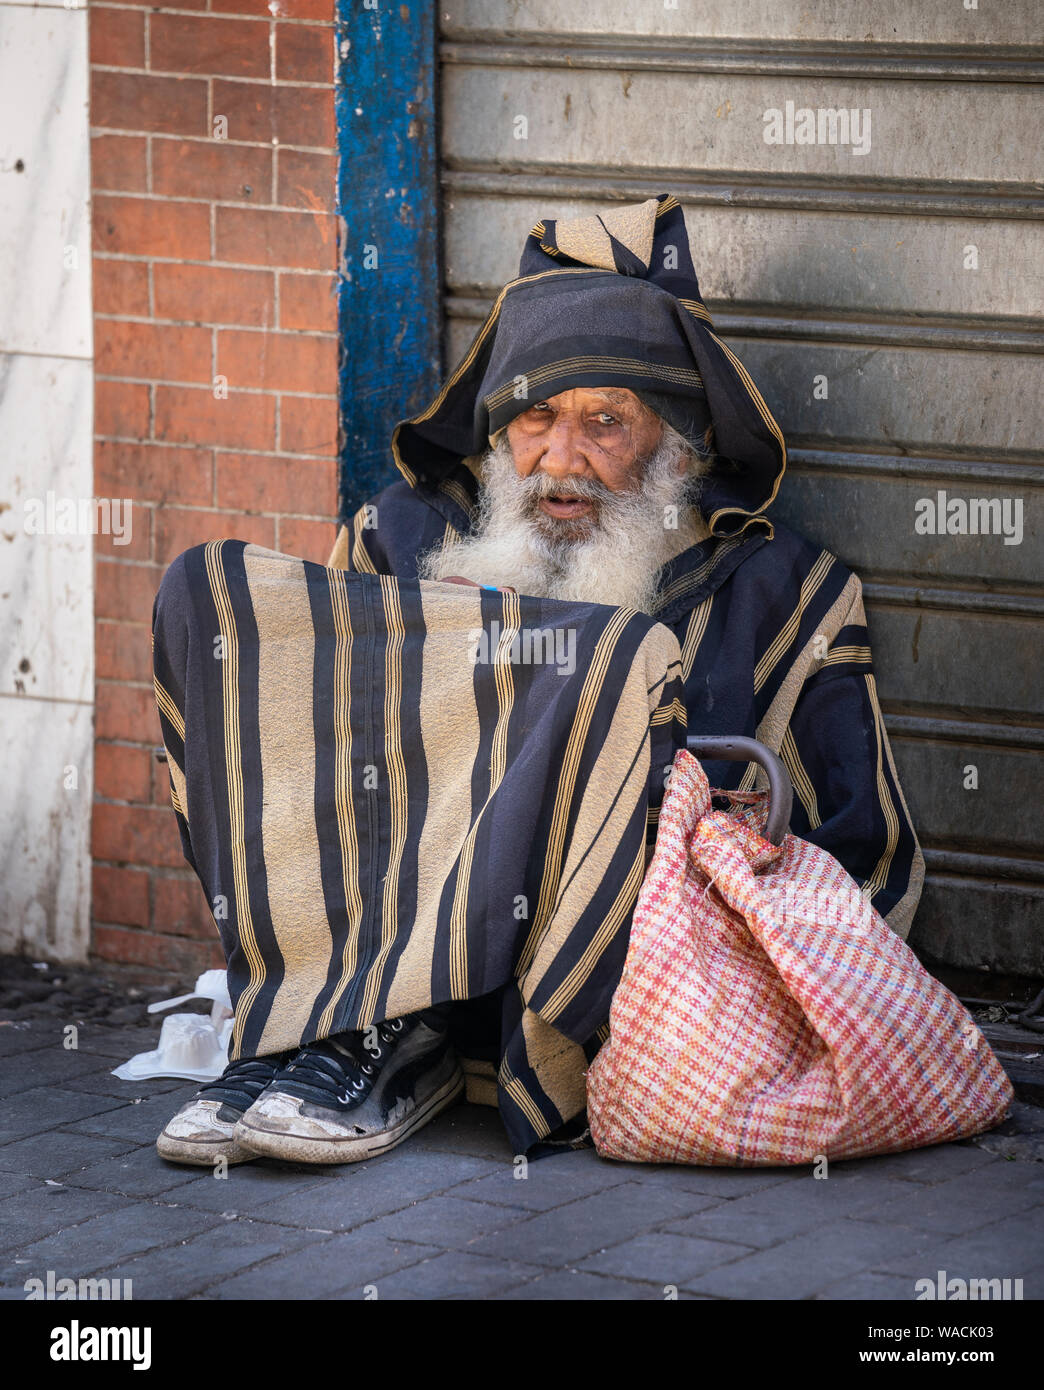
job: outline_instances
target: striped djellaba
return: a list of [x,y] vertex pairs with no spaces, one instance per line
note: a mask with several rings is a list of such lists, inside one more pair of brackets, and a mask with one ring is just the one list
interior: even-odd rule
[[686,740],[679,646],[671,631],[632,609],[521,597],[516,593],[344,572],[232,539],[195,546],[173,561],[160,586],[153,612],[154,675],[173,804],[186,858],[198,875],[221,934],[235,1019],[229,1060],[267,1054],[442,1003],[497,996],[501,1016],[495,1097],[514,1152],[524,1154],[584,1111],[584,1069],[606,1036],[609,1006],[622,969],[650,831],[674,752]]

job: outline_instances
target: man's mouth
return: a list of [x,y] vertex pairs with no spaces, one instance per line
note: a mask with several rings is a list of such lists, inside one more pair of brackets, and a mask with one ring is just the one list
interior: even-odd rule
[[540,510],[552,518],[563,520],[571,520],[588,517],[594,513],[594,504],[590,499],[566,494],[551,494],[540,499],[538,505]]

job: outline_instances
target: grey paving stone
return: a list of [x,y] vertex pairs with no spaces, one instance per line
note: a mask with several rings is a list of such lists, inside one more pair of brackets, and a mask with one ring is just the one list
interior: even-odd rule
[[6,1097],[41,1086],[52,1085],[67,1087],[68,1083],[107,1068],[107,1060],[96,1055],[62,1048],[60,1038],[56,1043],[53,1039],[49,1044],[34,1050],[19,1064],[8,1063],[0,1071],[0,1097]]
[[[378,1300],[408,1300],[483,1299],[490,1298],[540,1273],[539,1269],[526,1263],[493,1259],[455,1251],[436,1255],[383,1277],[376,1277],[369,1282],[376,1287]],[[341,1296],[347,1298],[363,1298],[364,1285],[359,1281],[346,1288]]]
[[440,1253],[436,1247],[409,1243],[395,1243],[384,1237],[370,1236],[364,1231],[355,1231],[316,1241],[292,1253],[269,1260],[241,1274],[218,1280],[206,1289],[204,1297],[222,1299],[270,1299],[305,1300],[335,1297],[364,1297],[365,1286],[376,1284],[403,1267]]
[[[574,1269],[546,1273],[535,1279],[509,1288],[492,1296],[497,1301],[661,1301],[665,1298],[662,1290],[644,1284],[582,1272]],[[678,1289],[678,1301],[688,1301],[696,1296]]]
[[0,1202],[0,1229],[4,1250],[8,1255],[34,1243],[53,1232],[72,1227],[98,1213],[116,1210],[128,1204],[122,1198],[60,1186],[49,1186],[42,1182],[34,1182],[31,1188]]
[[663,1287],[687,1284],[707,1270],[753,1253],[751,1246],[711,1241],[661,1231],[645,1233],[586,1258],[578,1264],[581,1271],[605,1274],[620,1278],[650,1282]]
[[196,1093],[199,1083],[176,1078],[149,1078],[137,1080],[126,1080],[114,1075],[110,1068],[111,1059],[105,1059],[105,1065],[101,1070],[90,1072],[79,1078],[62,1083],[66,1089],[110,1096],[126,1101],[137,1098],[150,1099],[158,1095],[168,1095],[172,1113]]
[[815,1179],[807,1168],[801,1180],[760,1190],[718,1205],[682,1221],[671,1223],[666,1229],[675,1234],[714,1240],[724,1240],[766,1249],[793,1237],[872,1210],[895,1194],[922,1191],[899,1182],[884,1181],[864,1171],[843,1177],[837,1170],[825,1179]]
[[989,1155],[974,1147],[961,1144],[942,1144],[895,1154],[880,1155],[831,1164],[831,1173],[854,1172],[922,1183],[934,1183],[958,1176],[981,1166],[989,1161]]
[[[213,1170],[173,1164],[160,1159],[153,1148],[152,1157],[158,1170],[185,1179],[170,1198],[182,1204],[220,1213],[231,1211],[246,1217],[273,1201],[320,1185],[338,1181],[343,1175],[339,1168],[285,1165],[259,1160],[230,1166],[224,1178],[216,1177]],[[366,1219],[366,1213],[356,1213],[360,1221]]]
[[0,1109],[0,1144],[58,1127],[80,1123],[84,1117],[93,1117],[112,1108],[117,1104],[112,1098],[69,1092],[56,1088],[40,1087],[21,1092],[5,1099]]
[[1033,1300],[1038,1301],[1044,1298],[1044,1261],[1024,1271],[1020,1276],[1023,1280],[1023,1292],[1024,1300]]
[[[805,1211],[814,1216],[823,1211],[836,1216],[858,1216],[867,1211],[876,1211],[880,1204],[905,1194],[915,1198],[921,1189],[920,1185],[868,1169],[857,1173],[847,1172],[839,1165],[827,1170],[827,1177],[806,1176],[800,1183],[792,1183],[777,1196],[788,1208]],[[756,1193],[751,1199],[752,1207],[771,1204],[772,1193]]]
[[222,1222],[187,1240],[120,1263],[101,1272],[106,1276],[131,1280],[133,1296],[138,1299],[188,1298],[210,1285],[223,1282],[248,1267],[315,1242],[316,1236],[292,1228],[275,1226],[247,1218]]
[[810,1224],[805,1214],[799,1211],[788,1211],[781,1203],[776,1209],[754,1212],[736,1202],[719,1204],[711,1209],[665,1225],[664,1229],[670,1233],[687,1237],[740,1244],[756,1248],[767,1248],[810,1229]]
[[175,1190],[179,1190],[192,1180],[193,1170],[187,1167],[169,1164],[160,1159],[153,1146],[132,1149],[127,1153],[108,1158],[70,1175],[65,1181],[71,1186],[94,1189],[132,1196],[152,1196]]
[[916,1195],[920,1187],[898,1178],[893,1178],[876,1170],[847,1171],[843,1165],[827,1167],[826,1176],[815,1177],[812,1169],[805,1170],[803,1178],[781,1189],[765,1190],[745,1200],[752,1210],[768,1210],[781,1203],[789,1210],[807,1214],[811,1222],[820,1218],[858,1216],[867,1211],[876,1210],[881,1203],[905,1194]]
[[[488,1175],[470,1181],[450,1192],[453,1196],[539,1211],[546,1210],[626,1182],[629,1175],[624,1166],[586,1158],[586,1151],[574,1151],[558,1155],[551,1155],[529,1164],[523,1169],[517,1169],[510,1159]],[[516,1172],[525,1172],[525,1177],[517,1177]]]
[[716,1268],[686,1283],[693,1291],[729,1298],[790,1300],[808,1298],[847,1277],[869,1269],[895,1252],[901,1255],[923,1248],[931,1240],[925,1233],[865,1222],[841,1220]]
[[22,1172],[0,1172],[0,1201],[19,1192],[24,1191],[35,1185],[32,1177]]
[[456,1152],[511,1162],[512,1151],[497,1110],[490,1107],[464,1103],[443,1112],[409,1141],[412,1148]]
[[669,1187],[701,1194],[723,1201],[746,1196],[753,1193],[801,1180],[811,1173],[811,1167],[763,1168],[736,1169],[687,1165],[650,1165],[611,1163],[611,1167],[624,1173],[626,1180],[663,1184]]
[[814,1296],[819,1301],[910,1301],[916,1298],[914,1281],[903,1276],[864,1272],[851,1275],[834,1284],[830,1285]]
[[989,1223],[1044,1202],[1044,1170],[1034,1163],[1013,1163],[995,1158],[970,1172],[944,1182],[903,1191],[868,1215],[868,1219],[894,1224],[914,1225],[926,1230],[955,1235]]
[[987,1135],[977,1141],[980,1148],[989,1154],[1008,1159],[1026,1160],[1044,1164],[1044,1133],[1033,1134]]
[[289,1225],[343,1231],[358,1225],[363,1215],[368,1219],[394,1212],[422,1199],[456,1186],[469,1177],[478,1176],[497,1167],[491,1161],[466,1155],[426,1152],[400,1148],[373,1162],[343,1165],[323,1181],[299,1192],[260,1203],[253,1208],[263,1220]]
[[1044,1205],[1018,1213],[947,1240],[937,1240],[921,1254],[905,1255],[900,1251],[891,1252],[873,1266],[881,1272],[906,1275],[912,1278],[935,1277],[940,1269],[955,1277],[1019,1277],[1042,1263],[1044,1248]]
[[[168,1121],[180,1107],[180,1103],[175,1096],[164,1094],[137,1101],[132,1097],[108,1097],[106,1108],[76,1123],[65,1127],[81,1133],[105,1134],[145,1143],[153,1143]],[[99,1096],[91,1097],[83,1092],[82,1099],[92,1099],[101,1104],[106,1098]]]
[[[40,1047],[47,1046],[53,1039],[53,1025],[43,1026],[37,1023],[0,1022],[0,1058],[5,1059],[28,1053]],[[5,1069],[7,1065],[6,1059],[4,1065]]]
[[380,1218],[364,1227],[367,1233],[383,1235],[394,1240],[406,1240],[452,1249],[463,1249],[478,1237],[498,1231],[502,1231],[504,1247],[511,1247],[513,1226],[521,1219],[528,1219],[529,1213],[519,1208],[510,1208],[443,1195],[430,1197],[400,1211]]
[[45,1179],[50,1178],[61,1180],[107,1158],[132,1151],[134,1146],[130,1141],[106,1136],[88,1135],[52,1130],[29,1136],[0,1147],[0,1169],[22,1172]]
[[[446,1112],[401,1148],[371,1163],[323,1168],[258,1161],[229,1169],[228,1179],[161,1161],[153,1150],[156,1134],[197,1085],[169,1078],[124,1084],[110,1068],[155,1041],[149,1031],[81,1026],[78,1052],[61,1048],[60,1022],[0,1027],[0,1112],[14,1127],[0,1149],[0,1239],[9,1249],[0,1264],[0,1299],[22,1299],[28,1275],[131,1277],[136,1298],[360,1298],[375,1283],[379,1299],[486,1297],[514,1301],[664,1299],[664,1285],[677,1282],[679,1299],[743,1298],[910,1300],[919,1277],[1024,1278],[1026,1299],[1044,1297],[1044,1171],[1039,1163],[1007,1162],[972,1142],[832,1164],[826,1182],[811,1178],[811,1168],[731,1169],[616,1163],[587,1148],[531,1162],[525,1179],[515,1179],[513,1157],[496,1110],[464,1104]],[[671,1261],[693,1271],[672,1281],[660,1268]],[[29,1175],[39,1173],[64,1185],[50,1188]]]
[[[626,1183],[539,1214],[511,1229],[512,1250],[516,1259],[553,1267],[574,1263],[604,1247],[618,1244],[642,1231],[689,1214],[710,1203],[711,1199],[693,1193],[669,1190],[657,1184]],[[500,1247],[500,1237],[483,1237],[468,1248],[475,1254],[495,1253]]]
[[158,1019],[154,1028],[130,1028],[120,1029],[87,1023],[78,1026],[77,1044],[78,1050],[112,1058],[112,1065],[117,1065],[144,1051],[152,1050],[157,1046],[161,1025]]
[[84,1221],[35,1242],[19,1251],[19,1255],[36,1273],[52,1269],[62,1277],[81,1277],[125,1261],[135,1254],[191,1237],[222,1220],[219,1216],[187,1208],[171,1208],[156,1202],[139,1201],[129,1204],[108,1194],[75,1190],[75,1199],[91,1199],[97,1212],[103,1203],[115,1204]]
[[992,1130],[973,1138],[969,1143],[992,1153],[1040,1162],[1044,1162],[1044,1107],[1017,1100],[1012,1103],[1011,1110],[1006,1120]]

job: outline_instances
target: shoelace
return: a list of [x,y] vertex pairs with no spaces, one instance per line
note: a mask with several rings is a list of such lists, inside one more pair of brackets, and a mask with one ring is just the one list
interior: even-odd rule
[[197,1096],[221,1092],[226,1093],[220,1098],[238,1100],[245,1095],[252,1103],[272,1080],[286,1060],[286,1054],[279,1054],[269,1058],[254,1058],[242,1059],[228,1064],[222,1076],[200,1086]]
[[341,1104],[357,1103],[369,1092],[377,1075],[378,1067],[405,1026],[405,1020],[401,1018],[382,1022],[376,1029],[378,1041],[376,1047],[366,1049],[364,1033],[351,1034],[351,1043],[336,1044],[330,1039],[303,1045],[273,1081],[275,1089],[284,1081],[313,1087],[333,1096]]

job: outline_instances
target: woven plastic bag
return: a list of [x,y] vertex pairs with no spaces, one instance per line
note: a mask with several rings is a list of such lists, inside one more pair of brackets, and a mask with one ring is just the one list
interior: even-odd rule
[[[638,898],[623,975],[610,1009],[610,1034],[587,1074],[588,1113],[593,1141],[601,1156],[633,1161],[742,1166],[796,1164],[902,1150],[974,1135],[1002,1121],[1014,1096],[1011,1084],[979,1029],[955,996],[927,972],[835,859],[824,850],[789,834],[778,848],[762,837],[766,797],[760,793],[712,793],[700,763],[683,749],[676,756],[660,816],[656,846]],[[712,800],[728,795],[730,809],[715,809]]]

